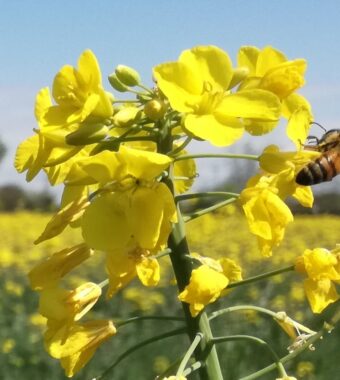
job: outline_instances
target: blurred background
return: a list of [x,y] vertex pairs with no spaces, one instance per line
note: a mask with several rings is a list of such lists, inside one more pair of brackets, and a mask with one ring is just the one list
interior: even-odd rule
[[[48,375],[51,380],[65,378],[58,364],[44,352],[41,333],[44,323],[37,313],[38,298],[29,290],[26,274],[33,265],[48,255],[78,241],[77,231],[71,230],[64,236],[35,247],[31,243],[39,235],[55,209],[61,191],[58,187],[51,189],[43,174],[27,185],[24,176],[17,174],[13,165],[16,146],[31,134],[36,125],[33,112],[36,93],[43,87],[52,85],[53,77],[64,64],[75,65],[81,52],[89,47],[96,54],[102,70],[104,86],[110,89],[106,78],[118,64],[126,64],[139,70],[145,84],[152,85],[151,70],[154,65],[166,61],[176,60],[181,51],[197,45],[214,44],[226,50],[235,64],[238,48],[243,45],[272,46],[284,52],[289,59],[304,58],[308,61],[305,87],[299,91],[311,102],[315,120],[327,129],[340,128],[340,114],[339,25],[340,3],[335,0],[324,2],[309,0],[265,1],[177,0],[123,1],[37,1],[31,2],[2,0],[0,19],[1,72],[0,77],[0,277],[0,357],[1,379],[10,380],[17,376],[23,379],[44,378]],[[203,254],[206,249],[217,257],[226,254],[240,262],[246,269],[246,276],[287,265],[306,248],[321,246],[331,249],[339,242],[340,220],[339,177],[332,181],[315,187],[316,201],[312,211],[291,205],[297,215],[296,221],[287,231],[285,242],[269,263],[263,261],[237,207],[232,207],[193,222],[188,226],[193,249]],[[220,303],[224,305],[252,302],[278,310],[285,310],[293,316],[317,329],[327,316],[313,317],[304,299],[300,278],[292,274],[264,283],[233,292]],[[101,302],[95,310],[101,317],[127,317],[141,312],[159,314],[165,313],[178,314],[175,288],[166,286],[172,277],[170,270],[164,270],[162,286],[153,292],[143,289],[135,282],[110,303]],[[157,344],[125,360],[110,378],[119,380],[128,378],[151,379],[161,372],[174,360],[179,349],[184,351],[187,341],[183,338]],[[225,189],[238,192],[256,169],[251,163],[212,159],[198,162],[199,175],[194,186],[195,190]],[[308,352],[290,364],[290,368],[298,379],[336,379],[339,335],[336,331],[320,344],[315,352]],[[153,321],[128,327],[103,347],[89,366],[76,379],[89,379],[102,371],[125,349],[138,340],[169,328]],[[255,348],[238,343],[220,347],[226,379],[237,379],[269,363],[271,359]],[[226,318],[216,325],[216,331],[235,334],[262,330],[263,337],[273,342],[283,356],[282,347],[289,346],[289,339],[271,322],[249,314]],[[194,143],[188,150],[195,153],[214,152],[230,152],[259,154],[266,145],[275,144],[286,150],[292,149],[283,125],[264,137],[244,137],[231,148],[217,149],[203,143]],[[99,258],[68,280],[70,287],[84,279],[102,281],[105,276]],[[314,126],[311,134],[319,135],[323,132]],[[227,232],[240,231],[238,235]]]

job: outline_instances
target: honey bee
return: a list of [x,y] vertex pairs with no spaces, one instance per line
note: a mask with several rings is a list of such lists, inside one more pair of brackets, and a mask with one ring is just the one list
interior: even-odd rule
[[[308,186],[332,180],[336,175],[340,173],[340,129],[333,129],[324,133],[320,140],[314,136],[309,136],[308,141],[314,140],[314,143],[305,145],[305,150],[311,150],[323,153],[316,160],[309,163],[299,171],[296,177],[296,183],[301,185]],[[324,129],[323,127],[316,123],[313,123],[318,125]]]

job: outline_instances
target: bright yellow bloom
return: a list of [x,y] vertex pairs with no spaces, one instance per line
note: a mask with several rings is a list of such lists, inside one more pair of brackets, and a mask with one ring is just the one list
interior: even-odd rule
[[183,124],[187,131],[197,137],[206,140],[217,146],[226,146],[233,143],[242,136],[244,129],[244,120],[252,120],[277,122],[281,109],[278,98],[269,91],[258,89],[247,90],[232,94],[228,92],[233,76],[233,71],[230,58],[224,51],[214,46],[199,46],[182,52],[177,62],[164,63],[155,67],[154,72],[158,87],[168,99],[173,109],[184,114]]
[[186,287],[179,295],[179,300],[190,304],[190,312],[193,317],[196,317],[203,309],[208,304],[214,302],[229,283],[229,279],[223,274],[213,269],[206,265],[202,265],[197,269],[193,270],[191,276],[189,284]]
[[122,146],[116,154],[123,163],[122,167],[116,171],[114,163],[110,165],[103,160],[102,171],[100,165],[92,167],[94,171],[90,173],[91,163],[82,167],[83,172],[89,173],[98,180],[100,179],[103,183],[111,180],[112,184],[105,187],[110,191],[104,191],[97,196],[87,208],[82,218],[82,227],[83,237],[90,247],[106,251],[121,250],[125,251],[137,247],[144,249],[151,250],[164,247],[171,229],[171,224],[176,221],[176,210],[172,194],[166,185],[155,180],[169,165],[172,160],[164,155],[127,148]]
[[46,349],[52,357],[59,359],[67,377],[71,377],[84,367],[92,357],[99,346],[106,340],[116,334],[116,329],[111,321],[101,320],[103,321],[94,321],[86,322],[81,324],[77,323],[68,326],[56,324],[51,324],[46,332],[44,336],[45,346]]
[[169,376],[171,377],[166,377],[162,379],[164,380],[187,380],[187,378],[183,376]]
[[79,320],[94,306],[101,294],[101,289],[97,284],[88,282],[71,291],[57,287],[53,287],[44,289],[40,292],[39,313],[48,319],[48,323],[60,322],[63,324],[69,324]]
[[153,258],[150,252],[139,248],[136,248],[129,251],[118,250],[109,252],[107,254],[106,266],[109,277],[109,287],[107,293],[107,297],[111,297],[119,290],[125,286],[137,275],[139,279],[144,286],[156,286],[160,279],[160,268],[157,259]]
[[71,270],[79,265],[93,254],[92,250],[84,244],[81,244],[59,251],[55,253],[33,268],[29,273],[30,284],[33,290],[41,290],[45,288],[56,286],[62,277],[71,271]]
[[245,46],[240,48],[238,55],[238,66],[243,67],[247,67],[249,71],[249,75],[246,81],[242,82],[242,88],[261,88],[273,92],[281,99],[286,98],[296,90],[304,85],[305,81],[303,76],[307,66],[305,59],[296,59],[292,61],[288,61],[284,54],[278,50],[270,46],[265,47],[261,50],[253,46]]
[[250,230],[253,234],[257,236],[259,246],[263,255],[268,257],[272,255],[272,248],[279,245],[283,238],[287,224],[293,221],[293,215],[288,207],[279,196],[276,188],[268,186],[267,182],[259,181],[255,186],[247,187],[241,192],[240,199]]
[[304,281],[304,288],[313,313],[320,313],[330,304],[338,300],[340,297],[336,290],[335,286],[333,282],[340,282],[339,259],[337,250],[335,250],[335,255],[333,252],[323,248],[317,248],[312,250],[306,249],[302,256],[298,257],[296,261],[296,269],[298,272],[306,274],[309,278]]
[[299,203],[305,207],[312,207],[313,203],[313,194],[309,186],[298,185],[295,180],[297,173],[311,161],[319,157],[320,153],[306,150],[297,152],[280,152],[278,146],[272,145],[266,148],[259,159],[260,165],[263,170],[272,175],[267,177],[268,183],[272,186],[278,189],[278,195],[283,199],[289,196],[293,196]]
[[[239,50],[238,57],[238,67],[248,69],[248,76],[240,85],[240,90],[251,89],[262,89],[273,92],[281,99],[283,108],[283,116],[290,119],[287,131],[288,136],[299,147],[306,139],[312,118],[311,108],[307,100],[300,95],[293,93],[305,84],[304,75],[307,64],[304,59],[297,59],[289,61],[282,52],[270,46],[268,46],[261,50],[253,46],[244,46]],[[255,135],[259,135],[271,131],[276,124],[271,122],[260,123],[252,121],[245,126],[248,132]]]
[[242,192],[240,196],[240,200],[248,222],[251,232],[257,236],[259,245],[264,256],[271,256],[273,247],[278,246],[282,241],[287,224],[293,220],[293,215],[284,201],[289,196],[294,197],[299,203],[305,207],[312,207],[314,198],[310,187],[298,185],[295,180],[297,173],[309,162],[319,156],[318,152],[307,151],[291,152],[280,152],[277,146],[272,145],[267,147],[259,158],[260,166],[265,172],[259,175],[254,176],[248,181],[247,186]]
[[[53,97],[57,104],[53,104],[48,87],[43,89],[37,94],[35,109],[35,114],[39,127],[35,135],[25,140],[18,148],[15,161],[15,167],[20,172],[27,170],[27,180],[31,181],[42,168],[49,167],[64,163],[79,152],[83,147],[68,145],[65,140],[66,136],[82,127],[82,123],[92,117],[91,122],[104,120],[112,115],[113,111],[110,95],[106,93],[101,84],[101,73],[95,56],[90,50],[86,50],[81,55],[78,62],[78,69],[68,65],[64,66],[56,76],[53,85]],[[60,183],[63,179],[52,179],[53,174],[49,173],[50,184]]]

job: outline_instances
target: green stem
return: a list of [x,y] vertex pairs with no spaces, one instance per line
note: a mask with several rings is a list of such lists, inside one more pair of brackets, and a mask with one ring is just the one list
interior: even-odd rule
[[166,338],[171,337],[178,335],[183,334],[187,331],[184,327],[179,329],[173,330],[169,332],[155,336],[151,338],[145,340],[135,345],[124,352],[120,355],[119,356],[112,365],[105,370],[100,376],[94,378],[93,380],[100,380],[107,376],[109,372],[110,372],[126,357],[130,354],[138,349],[143,347],[149,344]]
[[[187,332],[192,343],[197,335],[202,332],[203,337],[195,352],[195,359],[199,362],[204,362],[204,366],[199,369],[199,373],[201,380],[223,380],[223,379],[215,346],[208,344],[212,334],[207,316],[204,312],[195,318],[191,316],[188,303],[181,302],[183,309],[187,326]],[[186,259],[186,256],[190,254],[185,231],[185,226],[179,206],[177,204],[178,223],[174,224],[168,242],[168,246],[171,250],[170,257],[174,273],[177,281],[177,285],[180,293],[189,284],[193,266],[191,261]],[[162,125],[161,132],[158,143],[158,153],[167,154],[173,150],[173,143],[170,126],[171,122],[170,116],[164,125]],[[169,187],[170,191],[174,194],[174,187],[172,177],[172,172],[167,177],[163,178],[163,182]]]
[[167,154],[170,156],[175,156],[176,154],[180,152],[191,142],[192,138],[188,136],[181,145],[180,145],[170,152]]
[[270,354],[274,360],[280,375],[284,373],[285,375],[285,371],[282,364],[279,357],[269,344],[263,340],[257,337],[245,335],[232,335],[230,336],[216,337],[212,339],[212,343],[214,344],[226,342],[231,341],[245,340],[248,341],[253,342],[260,345],[266,349]]
[[185,369],[187,364],[194,352],[196,348],[199,344],[203,337],[203,335],[202,333],[198,333],[192,343],[182,360],[180,364],[176,373],[176,376],[181,376],[183,373]]
[[235,306],[219,310],[214,312],[210,315],[209,320],[210,321],[222,315],[230,313],[236,311],[241,311],[250,310],[257,311],[261,313],[266,314],[274,318],[277,318],[277,313],[267,309],[261,307],[250,305],[238,305],[240,306]]
[[227,289],[230,289],[239,286],[259,281],[263,279],[267,278],[286,272],[292,271],[295,269],[295,265],[290,265],[290,266],[273,271],[269,272],[259,275],[248,278],[248,279],[232,283],[227,286]]
[[178,202],[191,199],[202,198],[211,197],[228,198],[232,197],[236,198],[239,197],[239,193],[225,192],[198,192],[200,193],[182,194],[175,197],[175,201]]
[[132,317],[126,320],[120,321],[120,322],[115,321],[115,325],[116,327],[120,327],[130,323],[138,322],[144,320],[151,320],[170,321],[184,321],[184,318],[182,317],[170,316],[140,316],[136,317]]
[[230,198],[224,201],[218,203],[214,205],[201,210],[186,214],[183,218],[185,222],[188,222],[199,217],[218,209],[223,207],[236,201],[237,199],[237,197],[233,198]]
[[258,161],[259,157],[259,156],[254,155],[242,154],[235,154],[229,153],[231,154],[194,154],[179,156],[174,159],[174,161],[178,161],[190,159],[205,158],[225,158],[240,159],[244,159]]
[[[296,349],[291,353],[285,356],[280,358],[280,362],[283,364],[293,359],[306,349],[312,344],[321,338],[324,332],[322,328],[319,332],[312,336],[304,343],[298,348]],[[276,368],[276,363],[274,363],[252,374],[245,377],[243,377],[239,380],[253,380],[258,378],[270,372]]]

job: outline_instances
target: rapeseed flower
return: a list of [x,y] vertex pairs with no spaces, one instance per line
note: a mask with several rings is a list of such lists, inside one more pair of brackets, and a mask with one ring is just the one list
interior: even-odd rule
[[215,146],[225,146],[230,145],[240,138],[244,131],[244,120],[270,121],[277,123],[281,110],[280,103],[276,95],[271,92],[260,89],[245,90],[234,93],[229,92],[233,76],[232,62],[226,52],[215,46],[199,46],[182,52],[177,62],[170,62],[159,65],[154,68],[154,75],[158,87],[167,98],[173,109],[184,114],[183,125],[186,131],[196,137],[202,139],[207,140]]
[[83,323],[75,323],[69,326],[57,324],[50,324],[44,335],[45,348],[52,357],[59,359],[67,377],[73,377],[79,370],[83,368],[92,357],[99,346],[106,340],[116,334],[116,329],[111,321],[100,320],[98,321],[90,321]]
[[340,283],[340,271],[338,250],[330,251],[323,248],[316,248],[312,250],[308,249],[304,251],[303,255],[298,257],[296,261],[296,270],[301,273],[305,274],[308,278],[304,282],[304,288],[311,308],[314,313],[320,313],[330,304],[337,301],[340,297],[333,282]]
[[[51,96],[48,87],[41,89],[37,96],[35,107],[35,115],[39,125],[36,134],[27,139],[19,145],[16,155],[15,166],[19,172],[28,171],[26,178],[29,181],[33,179],[41,169],[65,163],[82,150],[82,146],[67,145],[66,136],[81,128],[84,121],[101,121],[112,116],[113,110],[111,102],[112,98],[102,87],[100,70],[96,57],[90,50],[86,50],[81,55],[78,61],[78,69],[66,64],[54,78],[52,94],[56,104],[52,103]],[[60,177],[52,169],[52,173],[48,173],[51,184],[61,183],[65,176]]]

